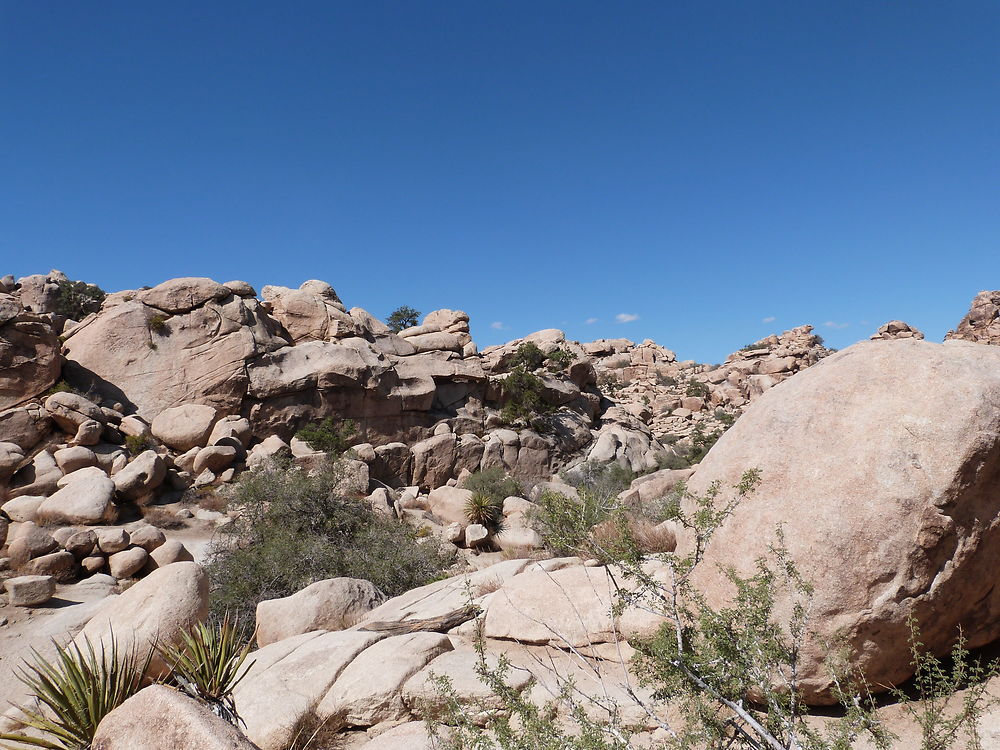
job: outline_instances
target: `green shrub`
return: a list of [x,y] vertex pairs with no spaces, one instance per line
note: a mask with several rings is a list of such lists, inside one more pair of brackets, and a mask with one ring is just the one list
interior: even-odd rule
[[56,305],[56,312],[61,315],[74,320],[80,320],[90,314],[98,311],[107,294],[98,286],[78,281],[61,280],[57,282],[59,289]]
[[688,381],[686,389],[686,396],[704,398],[710,394],[709,386],[704,382],[692,379]]
[[544,387],[542,380],[526,369],[520,367],[511,371],[502,381],[502,388],[505,401],[500,414],[501,420],[506,424],[513,424],[520,422],[534,425],[536,418],[548,413],[552,410],[545,402],[543,397]]
[[35,651],[34,663],[26,664],[17,677],[39,701],[38,707],[22,706],[25,725],[41,734],[40,738],[11,733],[0,733],[0,740],[17,742],[22,745],[60,750],[88,750],[101,719],[141,689],[142,678],[149,665],[150,657],[140,658],[135,646],[125,653],[120,655],[113,634],[109,649],[101,645],[99,655],[92,644],[85,638],[83,648],[73,643],[63,647],[56,645],[56,657],[50,662]]
[[523,497],[524,489],[518,480],[508,475],[500,467],[492,467],[475,472],[467,477],[462,484],[463,488],[501,503],[508,497]]
[[603,373],[598,379],[598,385],[600,390],[614,397],[625,385],[614,373]]
[[551,352],[547,356],[547,366],[549,370],[556,372],[564,370],[570,366],[572,362],[576,359],[576,355],[569,351],[559,348]]
[[148,319],[148,326],[150,331],[158,334],[162,334],[166,328],[167,317],[161,314],[155,314]]
[[686,457],[690,464],[694,464],[698,463],[703,459],[718,440],[724,432],[720,430],[716,430],[710,433],[706,433],[700,423],[692,432],[691,437],[691,446]]
[[482,525],[496,532],[501,528],[503,519],[503,499],[497,499],[482,493],[474,493],[465,504],[464,510],[466,517],[470,523]]
[[180,644],[156,648],[171,669],[171,680],[182,690],[195,699],[205,704],[217,715],[235,726],[239,726],[240,721],[233,698],[233,692],[253,663],[243,666],[253,646],[249,638],[241,638],[237,629],[230,621],[229,615],[225,615],[222,619],[211,624],[197,623],[190,630],[181,632]]
[[736,415],[718,407],[714,412],[715,418],[727,429],[735,423],[736,419]]
[[677,379],[673,377],[657,371],[656,380],[659,385],[666,387],[676,387],[678,383]]
[[395,333],[407,328],[413,327],[417,325],[420,312],[409,306],[404,305],[398,308],[391,313],[386,320],[387,326]]
[[44,398],[59,393],[63,392],[76,393],[76,391],[66,380],[62,379],[57,382],[41,395]]
[[538,346],[532,342],[523,342],[515,352],[509,363],[510,369],[522,368],[529,372],[531,372],[541,367],[545,361],[546,356]]
[[416,532],[404,523],[378,515],[367,503],[341,496],[337,491],[344,478],[342,463],[332,460],[314,473],[278,463],[244,473],[228,490],[228,510],[235,516],[232,524],[222,527],[210,550],[209,574],[212,582],[211,609],[217,618],[230,611],[237,625],[253,628],[256,604],[263,600],[288,596],[318,580],[336,577],[366,578],[390,597],[437,579],[454,559],[432,536],[418,541]]
[[355,423],[351,420],[338,421],[328,417],[320,422],[305,426],[298,431],[295,436],[306,442],[315,450],[336,456],[344,453],[351,445],[351,440],[355,437],[357,429]]
[[125,437],[125,445],[128,452],[133,457],[153,447],[152,441],[148,436],[138,435],[129,435]]
[[739,351],[745,351],[743,352],[763,350],[769,349],[769,344],[762,342],[758,342],[750,344],[741,347]]

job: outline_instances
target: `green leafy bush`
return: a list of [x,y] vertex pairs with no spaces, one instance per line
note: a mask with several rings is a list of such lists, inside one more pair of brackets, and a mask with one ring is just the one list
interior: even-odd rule
[[531,372],[541,367],[545,361],[546,356],[538,346],[532,342],[523,342],[515,352],[509,363],[510,369],[522,368],[529,372]]
[[420,313],[412,307],[404,305],[398,308],[391,313],[386,320],[387,325],[395,334],[406,328],[417,326]]
[[524,489],[519,481],[515,478],[510,476],[499,467],[492,467],[470,474],[462,483],[463,488],[484,496],[501,503],[508,497],[523,497]]
[[704,398],[710,394],[709,386],[704,382],[692,379],[688,381],[685,393],[686,396]]
[[231,524],[222,527],[210,550],[209,574],[212,582],[211,609],[217,618],[229,612],[237,625],[253,628],[256,604],[263,600],[288,596],[318,580],[335,577],[367,578],[390,597],[437,579],[453,561],[453,553],[448,553],[434,537],[418,539],[415,531],[404,523],[377,514],[367,503],[341,496],[336,489],[343,483],[343,467],[333,460],[314,473],[278,463],[242,474],[239,480],[228,490],[228,510],[236,516]]
[[541,379],[523,367],[520,367],[511,371],[502,381],[502,388],[505,401],[500,414],[501,420],[506,424],[514,424],[521,421],[526,424],[537,425],[536,418],[552,412],[550,406],[543,399],[544,386]]
[[153,447],[153,443],[148,436],[138,435],[129,435],[125,437],[125,445],[128,452],[133,457]]
[[562,371],[569,367],[576,357],[572,352],[558,348],[547,354],[547,365],[548,369],[554,372]]
[[162,334],[166,329],[166,325],[167,317],[161,314],[155,314],[149,318],[148,323],[149,330],[155,333]]
[[338,420],[328,417],[320,422],[305,426],[298,431],[295,436],[309,444],[314,450],[324,452],[336,456],[344,453],[350,447],[357,430],[355,422],[351,420]]
[[59,290],[56,305],[56,312],[61,315],[74,320],[80,320],[89,314],[99,311],[106,296],[105,292],[98,286],[78,281],[61,280],[57,282]]
[[71,386],[66,380],[62,379],[57,382],[47,390],[44,393],[42,397],[45,398],[54,394],[63,392],[76,393],[76,389]]
[[88,750],[101,719],[141,689],[142,678],[149,665],[150,655],[140,658],[134,645],[127,653],[120,654],[112,633],[110,648],[101,647],[99,654],[86,638],[82,648],[78,645],[57,646],[55,659],[51,662],[34,651],[34,663],[24,665],[17,677],[39,701],[39,707],[24,706],[25,725],[41,734],[41,738],[13,733],[0,733],[0,740],[13,741],[26,746],[48,748],[52,750]]

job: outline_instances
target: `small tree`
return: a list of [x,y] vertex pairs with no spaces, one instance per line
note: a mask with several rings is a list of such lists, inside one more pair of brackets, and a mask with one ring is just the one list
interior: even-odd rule
[[386,320],[386,324],[395,334],[406,328],[412,327],[417,325],[420,314],[420,312],[414,308],[406,305],[402,305],[390,314]]
[[79,320],[91,313],[99,311],[106,296],[105,292],[98,286],[79,281],[61,280],[57,282],[59,290],[56,306],[57,313],[73,320]]

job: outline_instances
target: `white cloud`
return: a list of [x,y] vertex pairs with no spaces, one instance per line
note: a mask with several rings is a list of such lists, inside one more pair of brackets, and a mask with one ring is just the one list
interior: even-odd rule
[[622,323],[626,323],[633,322],[639,319],[640,316],[638,314],[624,313],[618,313],[615,318],[617,322]]
[[599,319],[595,317],[589,317],[591,318],[587,318],[585,322],[587,325],[591,325],[597,322],[598,322]]
[[842,329],[848,327],[850,324],[847,322],[843,322],[827,321],[822,324],[826,327],[836,329]]
[[491,324],[491,328],[497,330],[504,330],[508,327],[502,322],[500,321],[496,321]]
[[765,324],[774,322],[777,318],[774,316],[767,316],[762,319],[762,323],[766,323]]

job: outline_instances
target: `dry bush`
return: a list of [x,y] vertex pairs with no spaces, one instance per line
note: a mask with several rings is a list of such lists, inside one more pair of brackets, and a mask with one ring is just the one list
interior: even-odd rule
[[186,522],[180,518],[172,511],[166,508],[155,506],[146,506],[142,510],[144,520],[148,523],[159,528],[168,530],[184,528],[187,526]]

